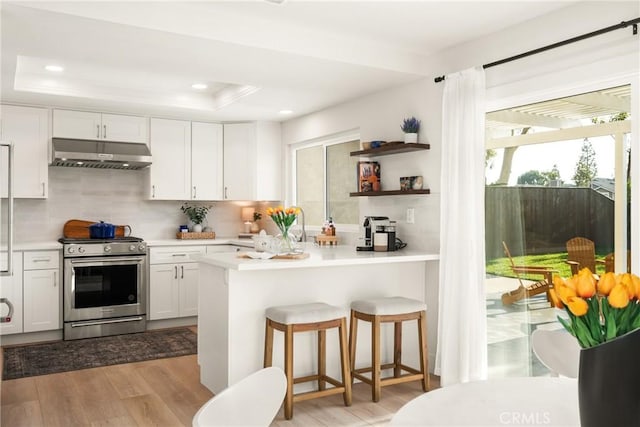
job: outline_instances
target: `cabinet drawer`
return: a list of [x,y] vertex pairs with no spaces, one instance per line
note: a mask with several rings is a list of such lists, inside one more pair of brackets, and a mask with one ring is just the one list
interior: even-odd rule
[[232,245],[209,245],[206,250],[207,254],[220,253],[232,253],[240,251],[240,247]]
[[190,257],[194,255],[204,255],[206,252],[206,246],[184,246],[182,247],[166,247],[150,248],[150,264],[180,263],[187,262],[195,262]]
[[35,252],[24,252],[24,270],[58,269],[60,267],[59,262],[59,251],[37,251]]

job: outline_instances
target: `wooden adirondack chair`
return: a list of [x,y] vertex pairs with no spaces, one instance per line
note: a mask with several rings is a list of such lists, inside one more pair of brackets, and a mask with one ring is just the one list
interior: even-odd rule
[[606,266],[605,260],[596,259],[595,254],[595,246],[593,241],[583,237],[575,237],[566,242],[567,253],[568,253],[566,262],[570,265],[572,274],[577,274],[580,269],[585,268],[589,268],[592,273],[597,273],[596,270],[597,265],[602,265]]
[[[553,282],[552,280],[553,274],[558,272],[550,267],[538,266],[532,266],[516,265],[506,244],[503,240],[503,245],[504,251],[510,261],[512,270],[520,284],[519,287],[512,291],[503,294],[501,298],[504,305],[509,305],[519,300],[537,295],[543,293],[547,293],[547,300],[551,302],[549,291]],[[540,275],[542,279],[529,285],[525,285],[519,274]]]

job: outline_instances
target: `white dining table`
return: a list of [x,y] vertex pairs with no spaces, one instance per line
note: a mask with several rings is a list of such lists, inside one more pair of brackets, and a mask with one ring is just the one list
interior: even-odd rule
[[578,388],[576,379],[551,377],[524,377],[492,379],[452,385],[430,391],[408,402],[391,419],[390,425],[395,426],[499,426],[510,425],[579,426]]

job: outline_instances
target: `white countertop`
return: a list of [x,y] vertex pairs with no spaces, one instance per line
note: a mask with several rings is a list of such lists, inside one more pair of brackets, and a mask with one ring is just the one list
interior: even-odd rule
[[255,243],[249,238],[225,237],[216,238],[214,239],[165,239],[145,240],[148,246],[152,247],[173,246],[191,246],[214,245],[233,245],[253,248]]
[[305,250],[310,256],[304,259],[270,259],[266,260],[243,258],[236,253],[229,253],[211,254],[200,256],[193,256],[194,261],[234,270],[245,271],[286,269],[357,265],[392,263],[427,261],[439,260],[439,254],[405,249],[392,252],[359,252],[352,246],[329,246],[319,247],[307,242]]
[[[14,242],[13,247],[13,251],[29,251],[52,250],[62,250],[62,244],[56,241],[44,241],[42,242],[32,242],[24,243]],[[7,246],[3,245],[0,250],[5,251],[7,250]]]

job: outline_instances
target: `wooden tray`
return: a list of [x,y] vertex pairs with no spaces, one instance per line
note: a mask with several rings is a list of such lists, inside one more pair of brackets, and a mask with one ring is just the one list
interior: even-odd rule
[[[63,227],[63,238],[85,239],[89,239],[90,235],[89,226],[100,221],[93,221],[72,219],[66,222]],[[115,237],[121,237],[125,236],[125,226],[121,225],[115,225]]]
[[176,235],[177,239],[215,239],[215,232],[177,232]]
[[[276,255],[269,259],[304,259],[310,257],[309,253],[300,253],[298,254],[284,254]],[[252,258],[243,253],[238,254],[239,259],[240,258],[245,258],[250,259]]]
[[326,245],[327,243],[332,246],[333,244],[337,245],[338,243],[338,237],[336,236],[330,236],[322,234],[319,234],[315,236],[315,238],[316,242],[320,245]]

